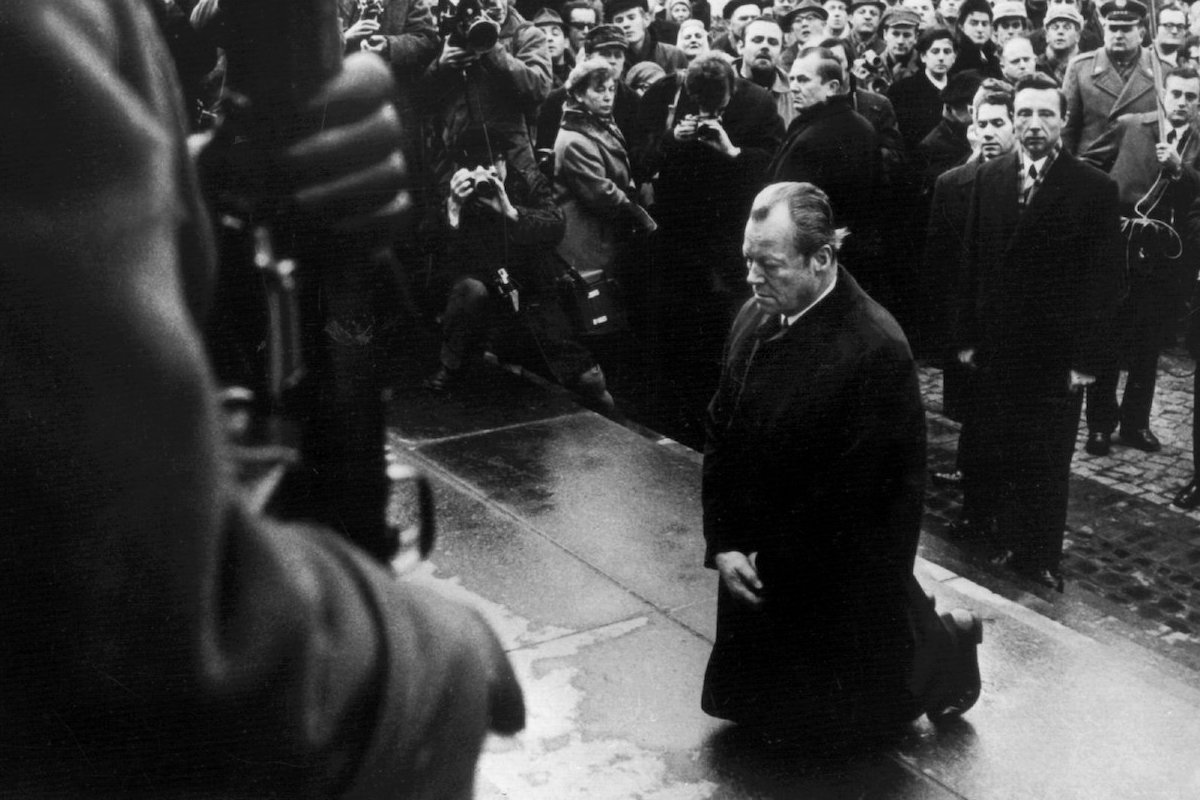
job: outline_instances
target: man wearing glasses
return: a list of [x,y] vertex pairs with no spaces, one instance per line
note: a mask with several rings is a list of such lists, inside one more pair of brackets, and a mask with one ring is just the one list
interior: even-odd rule
[[1181,7],[1173,4],[1163,5],[1159,11],[1158,24],[1154,42],[1157,53],[1164,63],[1172,66],[1176,65],[1183,50],[1187,34],[1187,12]]
[[586,0],[572,0],[563,6],[563,16],[567,24],[567,34],[572,53],[577,55],[584,45],[584,41],[589,31],[598,25],[600,16],[596,6]]

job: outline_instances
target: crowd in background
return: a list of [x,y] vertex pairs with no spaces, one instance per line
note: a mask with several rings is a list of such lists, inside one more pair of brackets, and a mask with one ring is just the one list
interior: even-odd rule
[[[1166,74],[1198,61],[1200,15],[1172,1],[1149,9],[1139,1],[1036,0],[825,0],[731,0],[715,7],[702,0],[565,0],[442,0],[338,0],[345,51],[376,52],[394,71],[417,221],[392,250],[404,295],[441,333],[423,385],[431,392],[451,392],[468,381],[486,352],[552,378],[604,414],[627,414],[699,449],[730,323],[748,296],[741,239],[754,194],[774,181],[811,181],[829,195],[838,223],[851,231],[839,258],[860,284],[898,318],[917,357],[947,369],[946,408],[953,417],[969,416],[969,365],[960,362],[965,215],[971,184],[960,170],[1014,152],[1013,88],[1033,79],[1063,90],[1062,148],[1107,171],[1114,170],[1112,134],[1121,115],[1158,112]],[[1124,443],[1151,452],[1159,447],[1148,420],[1158,349],[1174,335],[1195,270],[1186,196],[1163,222],[1179,240],[1179,251],[1156,268],[1153,291],[1123,267],[1138,302],[1135,345],[1113,339],[1111,361],[1088,391],[1089,453],[1106,453],[1118,423]],[[176,57],[201,128],[220,105],[220,12],[218,0],[174,0]],[[1155,217],[1138,209],[1135,187],[1122,190],[1122,220]],[[970,486],[969,451],[955,472],[935,475],[937,481]],[[966,504],[963,525],[974,531],[995,521]],[[1174,147],[1189,171],[1194,166],[1196,137]],[[1118,369],[1131,368],[1124,405],[1115,402]],[[1179,503],[1200,504],[1198,489]],[[1154,159],[1137,168],[1154,176]]]

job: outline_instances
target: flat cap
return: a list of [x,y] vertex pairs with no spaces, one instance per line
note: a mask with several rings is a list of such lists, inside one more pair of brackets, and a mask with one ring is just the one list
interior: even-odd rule
[[867,6],[874,6],[878,8],[881,14],[887,9],[887,4],[882,0],[850,0],[849,9],[851,12],[858,7]]
[[881,28],[901,27],[908,26],[916,28],[920,26],[921,20],[920,14],[912,9],[902,6],[897,5],[890,8],[885,11],[882,17],[881,24]]
[[779,21],[780,27],[785,31],[790,31],[793,23],[797,18],[803,14],[812,14],[818,16],[823,20],[827,20],[829,15],[823,5],[815,0],[801,0],[801,2],[783,16]]
[[1047,27],[1053,22],[1058,21],[1068,21],[1073,23],[1080,29],[1082,29],[1084,22],[1082,15],[1072,6],[1063,4],[1056,4],[1051,6],[1044,20],[1044,26]]
[[1001,0],[1001,2],[996,2],[993,7],[994,21],[998,22],[1003,19],[1019,19],[1030,20],[1026,9],[1025,4],[1022,0]]
[[731,19],[733,14],[737,9],[747,5],[753,5],[760,9],[765,5],[771,5],[767,0],[758,1],[760,0],[730,0],[723,6],[721,14],[726,20]]
[[584,50],[586,55],[591,55],[606,47],[619,47],[623,49],[628,49],[628,38],[620,27],[610,24],[604,24],[595,27],[588,32],[584,40]]

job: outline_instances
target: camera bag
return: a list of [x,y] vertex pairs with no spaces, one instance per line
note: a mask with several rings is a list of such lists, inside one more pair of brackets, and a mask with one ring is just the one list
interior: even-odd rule
[[568,266],[557,281],[563,305],[574,323],[580,335],[601,335],[627,330],[627,322],[620,299],[619,289],[615,280],[609,278],[605,270],[599,269],[581,271]]

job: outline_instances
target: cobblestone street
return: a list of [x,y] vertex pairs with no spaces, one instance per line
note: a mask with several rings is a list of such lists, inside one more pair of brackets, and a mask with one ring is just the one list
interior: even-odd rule
[[[1132,625],[1140,643],[1152,646],[1159,654],[1194,668],[1200,663],[1200,511],[1184,512],[1170,505],[1173,496],[1192,476],[1192,360],[1175,352],[1163,355],[1150,427],[1164,444],[1161,452],[1150,454],[1122,445],[1116,436],[1109,456],[1092,456],[1082,450],[1088,429],[1081,419],[1077,452],[1072,465],[1073,478],[1063,565],[1067,583],[1066,596],[1093,606],[1101,617],[1120,618],[1122,629]],[[951,470],[960,426],[942,415],[941,370],[925,367],[920,372],[929,420],[930,449],[929,463],[932,470]],[[990,566],[979,552],[949,539],[946,524],[957,518],[960,498],[957,489],[929,487],[925,530],[975,568],[994,578],[1010,578],[1004,571]],[[1059,603],[1052,592],[1023,588],[1050,603]]]

